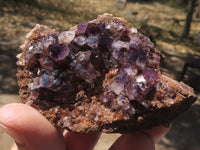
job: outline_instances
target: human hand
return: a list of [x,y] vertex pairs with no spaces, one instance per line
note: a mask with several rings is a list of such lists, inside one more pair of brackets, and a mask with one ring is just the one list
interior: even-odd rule
[[[33,108],[24,104],[18,104],[15,103],[6,105],[0,109],[0,124],[6,133],[7,132],[16,142],[17,147],[15,146],[10,150],[92,150],[97,142],[100,136],[101,132],[96,132],[84,134],[73,133],[68,131],[64,136],[63,134],[63,130],[57,129],[53,126],[37,111]],[[155,143],[159,141],[160,138],[168,132],[169,128],[159,127],[155,127],[150,130],[145,130],[130,134],[125,134],[119,137],[113,144],[110,148],[110,150],[155,150]]]

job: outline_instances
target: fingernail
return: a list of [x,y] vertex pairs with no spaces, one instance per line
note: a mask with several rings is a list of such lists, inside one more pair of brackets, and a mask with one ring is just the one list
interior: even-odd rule
[[23,138],[22,138],[20,134],[19,134],[13,129],[6,127],[4,124],[0,123],[0,127],[11,137],[16,141],[16,145],[18,146],[19,144],[19,147],[24,146],[26,145],[24,144],[20,144],[24,142],[21,142]]
[[5,126],[4,126],[1,122],[0,125],[0,127],[4,129],[8,128]]

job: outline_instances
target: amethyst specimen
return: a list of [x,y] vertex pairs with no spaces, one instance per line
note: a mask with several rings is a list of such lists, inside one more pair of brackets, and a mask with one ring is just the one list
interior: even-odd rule
[[59,33],[44,26],[38,25],[27,35],[27,41],[21,47],[23,51],[18,57],[18,73],[17,75],[21,98],[23,102],[37,109],[50,121],[56,126],[68,129],[75,132],[87,132],[100,130],[106,132],[117,132],[124,133],[133,132],[140,129],[144,129],[159,125],[167,125],[181,112],[185,111],[196,99],[192,89],[183,83],[179,83],[161,74],[159,66],[162,55],[150,40],[135,29],[128,26],[125,20],[113,17],[105,13],[95,20],[82,23],[70,29],[70,31],[66,31]]

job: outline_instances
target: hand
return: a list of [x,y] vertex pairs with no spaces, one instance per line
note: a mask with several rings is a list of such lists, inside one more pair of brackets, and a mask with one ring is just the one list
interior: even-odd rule
[[[63,137],[63,130],[57,129],[50,124],[40,113],[33,108],[24,104],[19,104],[13,103],[15,104],[10,104],[6,105],[0,109],[0,124],[4,131],[8,133],[16,142],[17,147],[16,145],[10,150],[92,150],[97,142],[100,136],[101,132],[96,132],[84,134],[79,134],[68,131]],[[155,150],[155,143],[159,141],[160,138],[168,132],[169,128],[159,127],[155,127],[150,130],[145,130],[130,134],[125,134],[119,137],[110,148],[110,150]]]

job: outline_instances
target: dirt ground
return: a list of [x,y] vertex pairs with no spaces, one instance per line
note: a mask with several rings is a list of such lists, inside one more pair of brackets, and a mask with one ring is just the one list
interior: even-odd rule
[[[18,91],[16,76],[16,56],[20,51],[19,46],[25,41],[25,34],[29,32],[37,23],[47,25],[59,31],[66,30],[78,23],[96,18],[97,15],[105,12],[112,13],[117,16],[121,16],[127,19],[131,26],[135,26],[143,32],[147,34],[151,33],[158,47],[166,57],[164,61],[161,64],[161,70],[168,73],[172,77],[178,79],[184,65],[185,57],[189,54],[200,55],[200,45],[197,44],[196,37],[196,33],[200,32],[200,20],[194,18],[194,22],[192,23],[191,32],[189,38],[181,40],[179,37],[185,24],[182,20],[179,25],[173,25],[173,18],[184,20],[187,12],[182,8],[175,8],[158,2],[146,3],[134,3],[130,1],[127,4],[125,10],[121,10],[119,11],[113,8],[114,0],[92,0],[72,0],[68,1],[58,0],[56,5],[51,5],[56,2],[52,0],[46,1],[44,0],[40,0],[41,4],[37,7],[23,3],[17,4],[11,0],[6,1],[0,0],[0,107],[8,103],[19,102]],[[170,131],[156,146],[156,150],[200,150],[200,95],[198,100],[189,110],[177,118],[173,123]],[[184,81],[195,89],[196,92],[199,96],[200,90],[200,69],[189,68],[185,75]],[[106,150],[121,134],[102,134],[100,139],[95,148],[95,150]],[[0,127],[0,150],[9,150],[13,143],[13,141]],[[144,22],[147,26],[143,26]],[[63,6],[61,8],[57,6]]]

